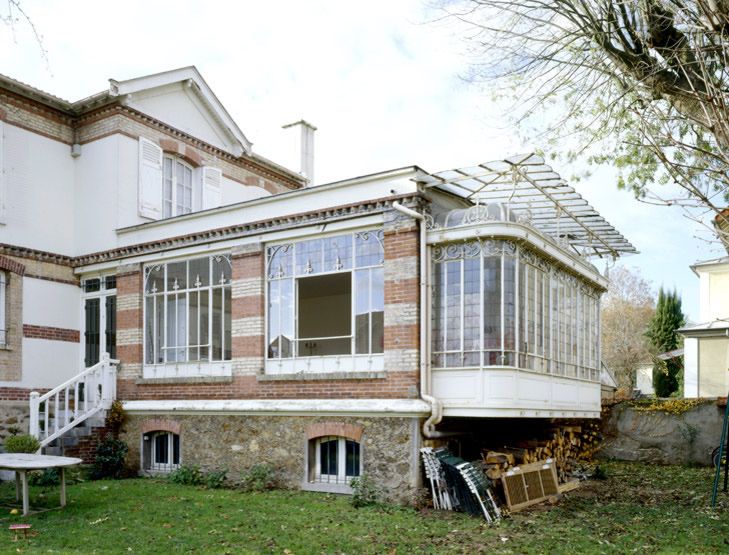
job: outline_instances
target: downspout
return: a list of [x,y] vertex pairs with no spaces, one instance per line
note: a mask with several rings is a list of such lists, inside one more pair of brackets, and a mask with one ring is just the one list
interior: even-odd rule
[[419,221],[419,241],[420,277],[419,281],[420,291],[420,398],[431,405],[431,414],[424,423],[422,429],[424,437],[431,439],[454,435],[436,431],[435,426],[443,419],[442,403],[430,394],[428,365],[430,350],[430,344],[428,340],[428,315],[427,272],[428,268],[427,251],[427,230],[423,214],[404,206],[394,201],[391,207],[404,214]]

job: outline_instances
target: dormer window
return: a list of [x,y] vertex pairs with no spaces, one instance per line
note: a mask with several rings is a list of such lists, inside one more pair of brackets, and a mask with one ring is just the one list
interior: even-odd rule
[[[193,171],[191,167],[180,159],[170,156],[165,156],[163,168],[163,217],[166,218],[191,213],[193,210]],[[198,197],[201,195],[197,194],[194,196]]]

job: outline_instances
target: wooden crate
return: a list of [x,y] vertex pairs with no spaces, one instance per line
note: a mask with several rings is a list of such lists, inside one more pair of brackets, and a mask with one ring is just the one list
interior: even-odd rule
[[559,494],[556,469],[553,461],[547,460],[512,468],[503,474],[501,478],[507,505],[510,511],[517,511],[529,506],[542,502],[551,497]]

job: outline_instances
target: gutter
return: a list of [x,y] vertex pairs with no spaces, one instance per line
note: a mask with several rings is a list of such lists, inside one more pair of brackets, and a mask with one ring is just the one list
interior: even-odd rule
[[435,431],[435,426],[442,421],[443,415],[442,403],[430,394],[430,386],[428,366],[429,362],[430,346],[428,339],[428,314],[427,273],[428,267],[427,260],[427,232],[424,215],[412,209],[405,207],[398,202],[393,202],[392,207],[398,211],[418,221],[420,236],[419,246],[420,250],[420,277],[419,281],[420,291],[420,397],[431,405],[431,414],[423,424],[422,429],[423,435],[429,439],[434,439],[453,435],[453,434]]

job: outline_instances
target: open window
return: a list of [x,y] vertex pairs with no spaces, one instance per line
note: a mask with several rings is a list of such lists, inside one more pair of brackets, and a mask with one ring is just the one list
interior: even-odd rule
[[[368,231],[267,247],[268,306],[267,317],[268,346],[267,353],[268,360],[284,361],[299,358],[340,357],[337,369],[357,368],[356,364],[341,363],[342,356],[367,356],[370,360],[366,369],[372,369],[372,356],[384,353],[384,253],[381,231]],[[324,365],[316,368],[327,370]]]

